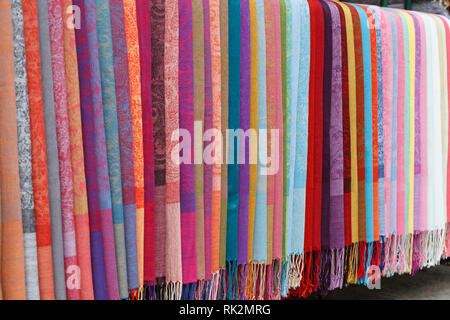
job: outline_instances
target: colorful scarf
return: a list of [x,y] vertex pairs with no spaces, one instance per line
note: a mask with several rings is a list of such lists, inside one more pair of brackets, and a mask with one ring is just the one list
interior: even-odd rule
[[18,156],[17,136],[16,106],[14,80],[14,58],[12,14],[10,1],[1,1],[0,6],[1,15],[0,22],[1,29],[0,38],[2,45],[0,51],[0,66],[3,71],[0,77],[0,85],[2,92],[0,99],[2,107],[0,111],[0,131],[2,143],[0,147],[1,200],[2,226],[2,259],[1,263],[2,279],[2,294],[4,299],[26,299],[24,256],[24,239],[22,224]]
[[[68,27],[67,22],[63,27],[64,51],[64,59],[67,102],[67,110],[69,122],[70,144],[70,150],[72,169],[73,193],[73,205],[77,247],[77,260],[81,278],[80,285],[80,293],[82,299],[93,299],[92,274],[90,260],[89,225],[85,171],[84,164],[84,157],[82,145],[82,130],[80,110],[80,95],[79,90],[77,58],[75,35],[74,30]],[[72,6],[72,0],[61,0],[62,22],[67,21],[70,16],[68,16],[69,10]]]
[[28,300],[39,300],[39,290],[37,261],[36,236],[34,216],[34,203],[32,183],[30,121],[26,66],[22,5],[21,0],[13,0],[11,3],[11,10],[14,36],[13,40],[14,52],[14,77],[16,97],[17,131],[19,171],[23,230],[26,296]]
[[449,254],[449,171],[450,19],[430,14],[325,0],[246,0],[146,1],[54,0],[46,2],[13,0],[1,2],[0,63],[5,73],[1,76],[0,155],[1,299],[276,299],[321,294],[351,284],[375,285],[379,277],[415,272],[437,264]]
[[52,257],[51,230],[48,182],[46,144],[44,121],[41,75],[41,64],[40,59],[38,15],[37,1],[31,1],[22,7],[23,13],[24,39],[26,52],[27,84],[28,88],[30,123],[31,149],[31,162],[35,220],[39,282],[39,294],[41,299],[46,300],[54,300],[55,296],[54,291]]
[[144,174],[143,151],[142,118],[141,83],[140,74],[140,64],[139,45],[137,23],[136,6],[136,2],[131,0],[125,0],[123,3],[127,45],[129,76],[130,103],[132,122],[133,148],[134,162],[133,160],[134,170],[136,205],[137,247],[138,270],[139,280],[139,287],[143,287],[144,249]]
[[165,15],[165,1],[151,1],[150,15],[151,41],[152,67],[151,71],[152,95],[153,136],[154,142],[154,179],[155,187],[154,191],[155,203],[155,232],[158,236],[155,239],[155,267],[156,277],[165,277],[166,226],[165,203],[166,192],[165,188],[166,182],[166,150],[165,125],[164,98],[165,94],[164,73]]
[[[150,8],[147,2],[141,1],[137,1],[136,6],[141,69],[141,88],[142,110],[143,142],[144,152],[143,150],[144,164],[144,283],[149,289],[154,284],[155,278],[155,207],[154,189],[155,185],[154,168],[153,125],[152,114],[151,75],[151,30],[149,26],[150,22]],[[149,290],[149,294],[153,294],[152,290]]]
[[56,131],[56,124],[54,103],[52,65],[49,32],[48,7],[46,1],[38,0],[37,6],[39,22],[39,39],[42,85],[42,94],[44,118],[47,164],[49,204],[50,208],[51,238],[53,275],[55,300],[66,300],[66,290],[64,266],[63,239],[60,192],[59,167]]
[[[50,42],[52,58],[53,90],[55,105],[56,127],[59,163],[59,177],[61,182],[60,187],[62,223],[63,227],[65,277],[67,283],[73,271],[77,272],[78,263],[74,214],[73,197],[73,179],[71,161],[70,136],[69,121],[67,109],[66,90],[66,80],[64,58],[64,51],[63,24],[62,9],[57,0],[48,1],[48,11]],[[72,300],[80,299],[80,286],[72,285],[74,286],[66,286],[66,291],[67,299]]]
[[180,151],[180,207],[181,229],[182,246],[183,290],[183,296],[186,298],[191,298],[194,292],[197,278],[196,231],[196,213],[195,168],[192,162],[195,150],[194,145],[194,82],[193,31],[192,4],[189,0],[184,0],[178,2],[179,16],[179,83],[179,123],[180,133],[186,133],[179,147],[184,150]]
[[123,202],[123,215],[126,261],[126,282],[124,278],[122,282],[128,284],[122,294],[122,288],[120,288],[120,294],[122,298],[126,297],[128,290],[138,288],[139,284],[137,253],[136,222],[136,205],[133,157],[133,142],[130,103],[129,87],[128,58],[126,45],[123,3],[120,1],[110,1],[111,31],[114,60],[114,71],[115,87],[117,106],[117,118],[120,152],[120,161]]
[[[99,52],[99,57],[103,110],[109,179],[111,194],[112,214],[111,216],[106,212],[101,215],[102,235],[105,265],[104,275],[105,273],[106,293],[109,299],[124,298],[127,285],[123,283],[127,281],[125,269],[126,268],[123,207],[123,201],[121,175],[121,162],[119,146],[117,106],[115,90],[115,84],[113,54],[109,3],[95,0],[96,14],[96,23]],[[114,246],[112,246],[111,236],[114,235]]]
[[165,33],[164,67],[165,103],[165,119],[171,120],[166,122],[165,134],[166,142],[166,159],[170,159],[166,163],[166,193],[165,197],[166,205],[166,255],[165,259],[166,265],[166,281],[170,289],[167,298],[176,299],[181,299],[182,271],[180,209],[180,169],[177,165],[180,156],[177,141],[174,137],[173,131],[179,130],[179,111],[178,107],[179,89],[178,61],[179,57],[179,41],[178,28],[179,24],[178,9],[178,1],[165,2]]

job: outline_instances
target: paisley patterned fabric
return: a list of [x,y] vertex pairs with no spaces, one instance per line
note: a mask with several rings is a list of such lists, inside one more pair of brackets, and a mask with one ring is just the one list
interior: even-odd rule
[[24,238],[25,279],[26,289],[26,295],[28,300],[39,300],[39,289],[37,263],[36,234],[34,216],[34,203],[32,183],[31,154],[30,119],[26,67],[22,4],[21,1],[11,1],[11,8],[14,39],[14,74],[16,98],[16,102],[19,167],[21,198],[22,218]]
[[1,263],[2,279],[2,293],[3,299],[26,299],[24,256],[24,240],[21,209],[21,194],[19,173],[18,150],[17,118],[16,109],[14,61],[13,28],[11,1],[1,1],[0,6],[0,23],[2,31],[0,37],[2,45],[0,51],[0,66],[3,71],[0,77],[0,86],[1,90],[0,99],[2,107],[0,111],[0,132],[1,136],[0,153],[1,186],[2,240],[2,259]]
[[166,189],[166,159],[165,114],[164,107],[165,99],[164,70],[165,19],[165,1],[159,0],[153,0],[150,4],[151,51],[152,57],[151,75],[152,95],[153,142],[154,144],[154,165],[155,187],[155,233],[159,235],[155,239],[155,267],[156,277],[165,277],[166,225],[165,205]]
[[[65,74],[67,102],[67,109],[69,121],[71,157],[73,181],[73,193],[74,215],[77,247],[79,252],[78,263],[80,270],[80,291],[82,299],[93,299],[92,276],[90,260],[89,227],[89,222],[86,189],[86,183],[84,163],[84,157],[82,145],[82,137],[80,107],[80,98],[78,78],[78,72],[76,48],[74,29],[69,28],[67,24],[63,28]],[[70,9],[72,5],[72,0],[62,0],[61,3],[63,21],[69,20]]]
[[52,67],[51,52],[49,34],[49,25],[47,1],[39,0],[37,6],[39,22],[39,40],[41,67],[42,91],[46,147],[47,161],[48,187],[50,212],[51,234],[52,260],[55,300],[66,300],[66,290],[64,266],[63,239],[61,209],[59,171],[55,111],[54,104]]
[[[69,116],[68,118],[67,103],[66,78],[64,56],[64,47],[63,22],[62,9],[58,0],[48,1],[48,11],[50,42],[52,61],[53,85],[53,91],[55,106],[56,129],[58,149],[61,207],[64,247],[64,260],[66,284],[73,272],[77,275],[78,261],[77,256],[76,235],[74,213],[73,178],[71,160]],[[80,299],[80,286],[75,284],[80,279],[73,279],[75,285],[69,286],[66,285],[66,293],[67,299],[71,300]]]
[[[98,41],[99,60],[101,81],[101,87],[107,156],[107,160],[109,179],[112,210],[112,214],[109,214],[108,210],[102,210],[100,217],[100,222],[102,229],[102,239],[104,254],[104,262],[105,288],[102,294],[106,294],[109,299],[117,299],[127,286],[124,282],[126,279],[126,274],[125,270],[126,266],[123,207],[120,154],[119,145],[118,129],[117,106],[115,91],[115,85],[111,27],[110,12],[108,2],[95,0],[95,4],[97,37]],[[119,294],[119,278],[122,291]]]
[[323,293],[352,284],[368,285],[379,277],[415,272],[437,264],[450,253],[449,123],[450,79],[450,19],[430,14],[326,0],[122,0],[0,0],[0,224],[0,299],[110,299],[277,299]]
[[24,37],[26,53],[27,85],[28,89],[31,145],[31,163],[34,207],[38,265],[39,279],[39,294],[42,299],[47,300],[52,300],[55,298],[53,278],[50,213],[48,184],[47,161],[43,106],[42,92],[40,55],[38,17],[37,1],[31,1],[22,7],[23,15]]

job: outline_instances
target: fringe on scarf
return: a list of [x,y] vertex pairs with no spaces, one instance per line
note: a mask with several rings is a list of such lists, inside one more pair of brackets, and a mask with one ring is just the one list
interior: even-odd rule
[[406,240],[405,246],[406,246],[405,250],[406,266],[407,266],[406,271],[407,273],[411,274],[412,268],[413,248],[413,243],[414,235],[412,234],[408,234]]
[[197,289],[198,283],[199,281],[196,282],[183,284],[182,287],[181,301],[182,300],[194,300],[196,299]]
[[374,246],[374,242],[370,242],[368,243],[364,241],[360,243],[359,250],[358,272],[358,276],[357,283],[366,285],[367,283],[367,279],[368,271],[370,267],[372,264],[371,262],[373,253]]
[[180,282],[168,282],[163,285],[162,288],[161,292],[160,297],[162,300],[180,300],[182,295],[182,283]]
[[304,257],[303,253],[301,254],[297,254],[293,255],[290,257],[291,261],[289,266],[288,285],[288,290],[295,289],[299,287],[302,279],[302,277],[304,266]]
[[412,259],[411,274],[414,275],[420,268],[421,254],[421,233],[417,231],[416,230],[413,236],[413,241],[412,248],[413,246],[412,253]]
[[427,258],[426,267],[430,267],[432,266],[439,265],[444,251],[445,242],[446,234],[446,229],[436,230],[428,231],[426,241],[426,248],[425,250]]
[[397,239],[399,237],[396,235],[392,235],[387,237],[386,236],[385,251],[385,255],[384,266],[382,274],[383,276],[390,277],[394,275],[397,269],[398,259],[398,253],[397,246],[399,242]]
[[266,274],[267,270],[267,266],[265,262],[254,262],[249,264],[248,271],[251,275],[250,282],[248,279],[247,284],[246,292],[248,300],[263,300],[265,297]]
[[377,242],[358,242],[344,248],[308,252],[304,254],[293,254],[282,260],[274,259],[270,265],[265,262],[252,262],[238,265],[236,261],[227,262],[227,266],[212,274],[210,280],[200,280],[194,283],[184,284],[180,282],[170,282],[166,283],[164,278],[159,278],[154,281],[146,281],[144,285],[138,288],[129,290],[129,300],[180,300],[251,299],[249,300],[279,299],[288,295],[295,297],[306,297],[317,291],[323,294],[335,289],[351,284],[368,284],[369,280],[373,282],[378,279],[381,275],[389,277],[395,274],[411,273],[413,275],[422,268],[438,265],[441,259],[449,256],[450,239],[449,232],[450,223],[443,229],[430,231],[418,232],[406,235],[394,235],[383,237]]
[[251,261],[249,261],[248,266],[247,272],[246,287],[245,294],[247,298],[247,299],[252,300],[253,294],[253,272],[254,272],[253,267],[254,263]]
[[140,287],[133,289],[129,289],[128,301],[129,300],[142,300],[142,295],[141,293],[143,289],[143,286],[140,286]]
[[209,300],[214,300],[219,299],[218,294],[219,294],[219,290],[221,277],[221,270],[218,271],[212,274],[211,284],[210,287],[209,294],[207,298]]
[[144,281],[144,283],[142,291],[142,300],[156,300],[156,281],[150,281],[146,280],[148,281]]
[[289,272],[290,268],[291,258],[294,255],[290,255],[286,257],[285,257],[282,262],[281,277],[281,291],[280,295],[282,299],[283,298],[287,296],[288,292],[288,280]]
[[446,229],[446,243],[445,245],[443,257],[445,258],[449,258],[450,256],[450,222],[448,222]]
[[295,297],[305,297],[309,296],[314,292],[318,291],[319,281],[321,250],[315,251],[305,252],[303,259],[304,266],[302,270],[302,274],[300,284],[296,289],[291,289],[290,296]]
[[330,281],[328,289],[330,291],[338,288],[342,288],[344,279],[344,274],[345,252],[345,248],[340,248],[336,249],[331,249],[331,262],[330,277]]
[[196,300],[209,300],[210,298],[211,287],[213,284],[213,278],[212,278],[208,280],[205,279],[199,280],[197,282],[195,297]]
[[238,266],[238,294],[239,300],[246,300],[247,298],[245,292],[246,294],[246,284],[248,265],[246,264],[241,264],[239,265]]
[[217,299],[222,300],[223,300],[226,298],[227,294],[227,287],[228,269],[226,268],[221,268],[219,271],[218,291],[217,295]]
[[229,300],[236,300],[234,299],[245,300],[246,298],[246,288],[247,274],[248,264],[240,264],[238,265],[237,261],[228,261],[227,264],[227,282],[226,280],[227,286],[227,290],[226,299]]
[[274,259],[272,263],[272,289],[270,299],[273,300],[280,300],[281,288],[281,279],[282,267],[282,263],[281,259]]
[[320,262],[319,283],[318,290],[320,294],[324,295],[327,293],[330,286],[331,264],[332,254],[332,250],[328,249],[322,249],[321,253]]
[[272,291],[272,270],[273,264],[268,264],[266,265],[265,284],[263,294],[264,294],[263,299],[266,300],[270,300]]

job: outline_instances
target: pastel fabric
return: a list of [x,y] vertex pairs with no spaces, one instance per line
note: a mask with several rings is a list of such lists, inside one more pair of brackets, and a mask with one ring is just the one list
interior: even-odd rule
[[323,293],[352,284],[368,285],[377,276],[410,275],[437,264],[450,253],[449,123],[450,79],[450,20],[446,17],[416,12],[326,0],[168,0],[164,1],[100,0],[0,0],[0,164],[0,299],[80,300],[273,299],[308,296],[317,291]]

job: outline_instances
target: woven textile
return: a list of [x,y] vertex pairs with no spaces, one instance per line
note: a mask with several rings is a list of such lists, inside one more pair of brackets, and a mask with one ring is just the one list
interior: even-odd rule
[[450,83],[450,19],[418,12],[326,0],[85,0],[0,0],[0,106],[0,299],[138,300],[271,299],[308,296],[318,291],[322,294],[351,284],[370,285],[381,276],[412,274],[437,264],[450,253],[449,123]]

